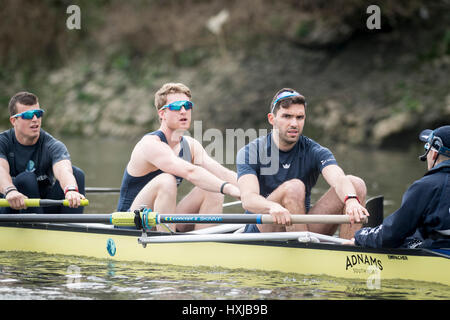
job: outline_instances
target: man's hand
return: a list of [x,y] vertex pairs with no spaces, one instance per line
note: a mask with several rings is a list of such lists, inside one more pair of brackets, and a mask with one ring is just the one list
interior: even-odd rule
[[290,212],[285,208],[279,204],[274,202],[271,206],[269,210],[269,213],[273,218],[274,223],[281,224],[281,225],[290,226],[292,225]]
[[76,191],[68,191],[65,196],[69,203],[69,207],[72,208],[77,208],[80,206],[82,198],[83,199],[85,199],[84,195]]
[[344,245],[353,245],[354,247],[355,243],[355,239],[353,238],[349,240],[342,243]]
[[361,223],[361,219],[364,219],[365,217],[370,215],[368,211],[355,199],[350,199],[346,201],[344,209],[344,213],[350,217],[350,220],[352,224],[356,222],[357,223]]
[[7,200],[10,205],[11,208],[17,210],[26,209],[25,201],[28,197],[16,190],[12,190],[14,191],[11,191],[7,194],[5,199]]

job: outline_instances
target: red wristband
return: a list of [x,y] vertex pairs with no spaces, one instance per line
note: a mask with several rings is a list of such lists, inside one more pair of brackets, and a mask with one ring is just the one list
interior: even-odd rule
[[64,190],[64,195],[68,194],[66,193],[70,191],[74,191],[78,192],[79,191],[77,186],[66,186]]
[[344,200],[344,202],[345,204],[347,200],[352,199],[356,199],[358,202],[359,204],[360,202],[359,198],[355,195],[347,195]]

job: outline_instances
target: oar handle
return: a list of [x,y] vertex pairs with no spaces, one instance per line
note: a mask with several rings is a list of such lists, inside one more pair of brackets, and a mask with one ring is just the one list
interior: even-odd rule
[[[291,222],[294,224],[335,224],[347,224],[351,223],[349,215],[336,214],[326,215],[315,214],[317,215],[312,214],[310,215],[291,215]],[[273,217],[269,215],[262,215],[262,224],[273,224]],[[361,223],[367,223],[367,217],[364,217],[361,221]]]
[[[89,200],[87,199],[81,199],[80,202],[80,206],[89,206]],[[64,199],[62,203],[63,206],[69,206],[69,201],[66,199]]]
[[[44,207],[61,205],[65,206],[69,206],[69,201],[66,199],[62,200],[44,199],[39,199],[31,198],[29,199],[25,199],[25,205],[28,207]],[[10,207],[8,200],[4,199],[0,199],[0,207]],[[82,199],[80,205],[81,206],[88,206],[89,204],[89,200],[87,199]]]

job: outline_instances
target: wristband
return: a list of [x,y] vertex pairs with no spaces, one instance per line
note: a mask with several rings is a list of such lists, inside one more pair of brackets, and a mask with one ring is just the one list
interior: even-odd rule
[[11,186],[7,188],[6,188],[4,192],[5,192],[4,195],[5,198],[9,192],[10,193],[12,191],[17,191],[16,187],[15,186]]
[[70,191],[74,191],[78,192],[78,187],[76,186],[66,186],[64,190],[64,195],[68,194],[66,193]]
[[226,184],[229,184],[229,182],[225,182],[221,185],[220,192],[222,194],[224,194],[223,190]]
[[347,200],[351,199],[355,199],[359,202],[357,203],[360,203],[360,201],[358,197],[357,196],[357,195],[350,194],[346,196],[344,200],[344,202],[345,204]]

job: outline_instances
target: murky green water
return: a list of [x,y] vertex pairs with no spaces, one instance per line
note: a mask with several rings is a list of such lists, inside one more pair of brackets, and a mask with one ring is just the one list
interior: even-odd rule
[[[450,287],[436,284],[408,281],[383,281],[379,289],[369,289],[365,281],[350,280],[324,277],[315,277],[293,274],[272,273],[204,268],[193,268],[137,263],[126,263],[68,256],[55,256],[31,253],[13,253],[0,251],[0,299],[154,299],[158,300],[173,299],[179,300],[218,299],[248,299],[252,300],[273,299],[414,299],[450,299]],[[399,206],[402,194],[412,182],[422,176],[425,171],[424,163],[417,160],[417,155],[421,152],[420,148],[400,153],[350,149],[330,146],[339,163],[346,173],[359,176],[366,181],[369,197],[382,194],[385,196],[385,215],[391,213]],[[87,187],[119,187],[124,170],[135,141],[64,139],[71,153],[74,164],[82,168],[86,174]],[[88,194],[91,204],[85,212],[112,212],[116,209],[118,194]],[[327,190],[326,183],[321,179],[312,196],[314,202]],[[181,196],[190,190],[191,186],[186,180],[180,188]],[[231,207],[223,211],[227,212],[243,212],[241,207]]]
[[144,299],[198,300],[221,299],[246,300],[283,299],[427,299],[448,299],[450,295],[449,286],[420,282],[383,280],[380,285],[380,289],[370,289],[364,281],[350,280],[328,277],[314,277],[296,274],[260,272],[244,270],[232,270],[208,268],[193,268],[164,265],[153,265],[136,262],[127,263],[70,256],[49,255],[33,253],[8,252],[0,252],[0,299],[127,299],[131,300]]

